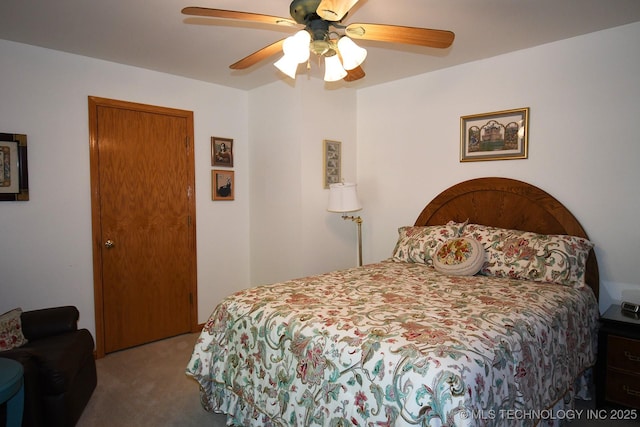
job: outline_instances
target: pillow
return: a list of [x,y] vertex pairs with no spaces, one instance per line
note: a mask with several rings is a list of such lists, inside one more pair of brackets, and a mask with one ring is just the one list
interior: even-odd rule
[[474,239],[463,237],[448,240],[439,246],[433,259],[433,263],[436,270],[444,274],[464,276],[469,276],[474,275],[480,271],[485,261],[485,250],[481,243]]
[[555,283],[563,285],[584,285],[586,262],[590,251],[593,247],[593,243],[586,239],[574,236],[564,235],[546,235],[516,230],[505,229],[475,224],[467,224],[461,234],[465,237],[471,237],[482,243],[487,253],[486,260],[480,272],[485,275]]
[[392,260],[397,261],[415,263],[422,263],[433,266],[432,258],[438,246],[447,240],[459,236],[460,228],[457,223],[449,225],[425,226],[405,226],[398,229],[399,236],[392,256]]
[[0,315],[0,351],[9,350],[20,346],[28,342],[27,341],[22,332],[21,321],[21,315],[22,311],[21,308],[17,308]]

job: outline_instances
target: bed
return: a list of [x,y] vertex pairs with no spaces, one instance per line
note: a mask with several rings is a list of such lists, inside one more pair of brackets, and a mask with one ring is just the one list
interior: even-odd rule
[[359,267],[244,290],[227,297],[214,309],[195,345],[186,372],[199,382],[202,406],[209,411],[227,414],[228,426],[524,426],[561,424],[573,408],[575,397],[588,397],[589,373],[596,360],[599,274],[592,243],[574,215],[554,197],[534,186],[514,179],[492,177],[468,180],[444,190],[424,208],[413,225],[399,227],[397,243],[389,259]]

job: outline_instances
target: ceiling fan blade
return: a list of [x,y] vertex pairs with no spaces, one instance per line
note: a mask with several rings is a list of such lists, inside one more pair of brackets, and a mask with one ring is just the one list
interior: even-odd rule
[[250,67],[282,51],[282,47],[285,39],[281,39],[253,53],[231,65],[230,66],[231,69],[245,69]]
[[396,43],[409,44],[438,48],[446,48],[450,46],[455,38],[455,34],[451,31],[402,26],[379,24],[365,24],[357,23],[348,25],[345,30],[346,34],[352,38]]
[[208,17],[230,19],[250,21],[271,24],[297,26],[298,24],[294,21],[292,19],[274,16],[252,13],[209,8],[199,7],[186,7],[182,9],[182,13],[186,15],[203,16]]
[[349,11],[359,0],[322,0],[318,6],[316,12],[322,19],[335,22],[342,20]]
[[365,73],[361,66],[357,66],[357,67],[351,70],[346,70],[347,72],[347,76],[343,79],[348,82],[349,82],[361,79],[365,76]]

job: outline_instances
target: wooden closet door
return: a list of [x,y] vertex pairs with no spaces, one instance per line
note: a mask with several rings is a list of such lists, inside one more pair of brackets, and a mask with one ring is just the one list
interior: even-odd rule
[[90,98],[94,240],[94,277],[96,293],[96,330],[99,356],[101,342],[106,353],[192,331],[197,323],[195,269],[195,228],[193,180],[193,117],[191,112]]

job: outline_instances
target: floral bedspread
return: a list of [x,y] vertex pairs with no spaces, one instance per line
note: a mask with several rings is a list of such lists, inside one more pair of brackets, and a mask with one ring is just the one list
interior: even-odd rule
[[228,423],[241,426],[462,426],[535,425],[539,420],[527,416],[515,423],[500,415],[548,409],[570,396],[575,379],[595,362],[598,308],[591,289],[484,276],[461,277],[445,276],[422,264],[386,261],[376,264],[244,290],[224,299],[210,316],[195,346],[186,372],[200,383],[202,405],[209,411],[228,413]]

